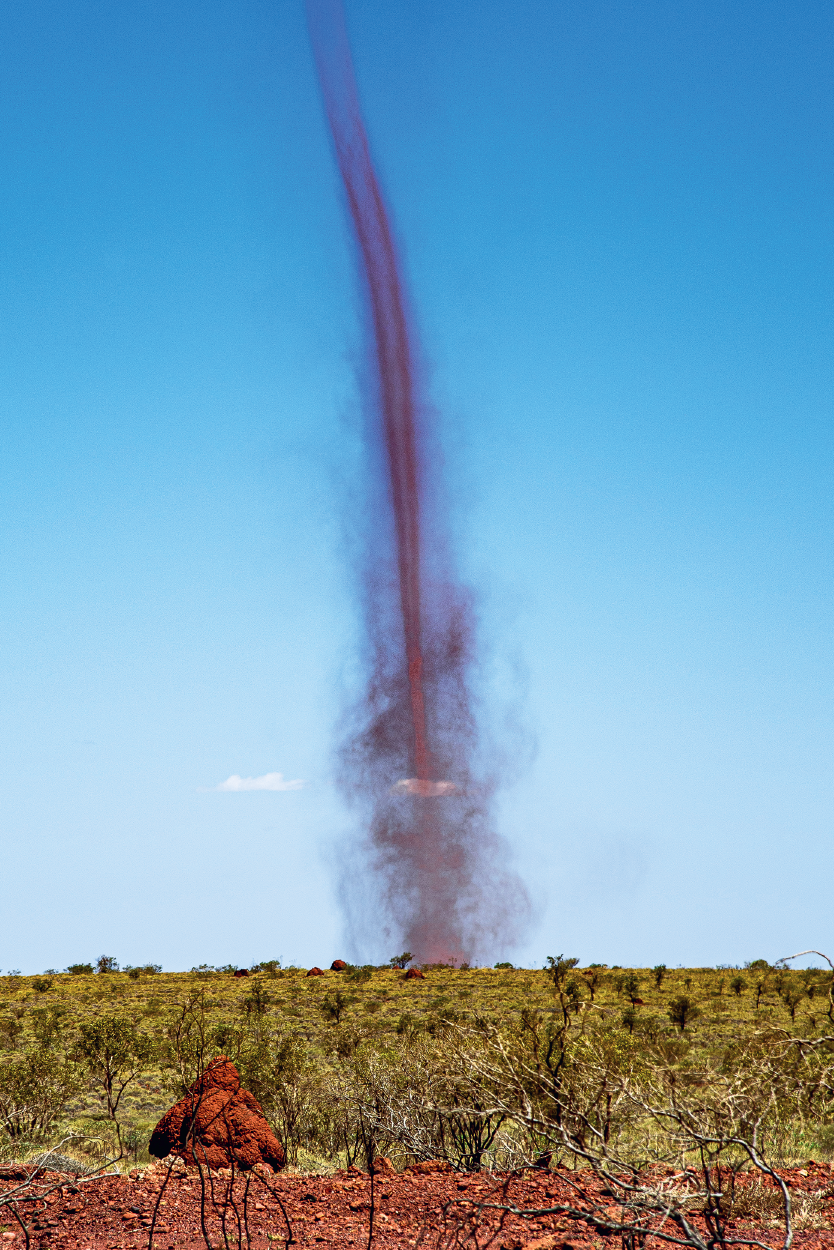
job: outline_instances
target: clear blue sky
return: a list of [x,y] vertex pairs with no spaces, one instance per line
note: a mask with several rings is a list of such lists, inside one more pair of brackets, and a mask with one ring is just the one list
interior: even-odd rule
[[[536,904],[526,946],[497,956],[536,963],[560,951],[610,963],[730,963],[834,944],[831,904],[834,740],[832,326],[832,8],[827,2],[346,0],[367,125],[400,235],[446,453],[460,566],[481,599],[484,717],[509,755],[498,819]],[[358,617],[348,553],[351,512],[362,489],[355,371],[362,335],[352,255],[299,0],[10,1],[0,16],[0,695],[3,876],[0,967],[35,971],[107,954],[173,968],[276,957],[305,964],[394,953],[343,949],[335,879],[355,834],[333,785],[333,731],[354,670]],[[276,772],[309,783],[297,791],[215,792],[221,781]]]

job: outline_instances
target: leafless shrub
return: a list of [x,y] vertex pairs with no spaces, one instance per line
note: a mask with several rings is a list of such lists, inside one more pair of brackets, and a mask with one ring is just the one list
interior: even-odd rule
[[[26,1250],[30,1250],[32,1228],[27,1216],[40,1206],[66,1182],[62,1177],[55,1178],[55,1173],[63,1170],[65,1157],[61,1153],[64,1148],[79,1140],[74,1136],[67,1136],[52,1149],[26,1164],[6,1170],[11,1182],[8,1188],[0,1193],[0,1223],[6,1215],[13,1219],[24,1235]],[[97,1167],[85,1169],[84,1176],[75,1172],[74,1183],[81,1188],[120,1160],[118,1156],[106,1160]],[[0,1169],[0,1180],[4,1174]]]
[[[568,1191],[563,1201],[534,1211],[499,1202],[479,1204],[483,1210],[502,1210],[531,1218],[549,1214],[580,1221],[603,1233],[619,1235],[629,1249],[643,1244],[648,1236],[698,1250],[742,1244],[765,1246],[763,1242],[731,1233],[727,1223],[749,1203],[759,1203],[764,1217],[783,1229],[783,1250],[789,1250],[798,1221],[810,1227],[820,1216],[820,1196],[792,1196],[777,1167],[782,1142],[797,1126],[828,1120],[834,1108],[834,1037],[803,1039],[777,1029],[762,1029],[718,1055],[695,1062],[686,1041],[660,1036],[651,1042],[614,1029],[587,1004],[578,1004],[557,984],[555,1009],[548,1019],[541,1013],[524,1015],[515,1031],[456,1029],[448,1054],[458,1091],[471,1090],[470,1112],[499,1123],[530,1165],[547,1165],[556,1157],[575,1163],[575,1170],[558,1173]],[[756,1187],[735,1182],[743,1171],[759,1177]]]

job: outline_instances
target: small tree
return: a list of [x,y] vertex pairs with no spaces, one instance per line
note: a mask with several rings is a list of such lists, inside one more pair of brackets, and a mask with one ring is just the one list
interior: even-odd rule
[[412,953],[407,951],[393,957],[389,961],[389,965],[394,969],[401,970],[405,969],[412,960]]
[[770,965],[767,960],[762,959],[759,959],[748,962],[744,967],[752,973],[766,974],[772,970]]
[[632,1005],[624,1011],[621,1018],[623,1025],[628,1028],[629,1034],[633,1033],[634,1027],[638,1019],[638,1013]]
[[593,966],[583,970],[583,974],[590,993],[592,1003],[595,997],[595,992],[602,980],[601,972],[599,968]]
[[790,1015],[791,1021],[795,1022],[796,1009],[802,998],[803,994],[795,990],[787,989],[782,994],[783,1001]]
[[119,971],[119,964],[115,957],[104,955],[100,955],[96,962],[96,970],[99,974],[115,972]]
[[730,988],[738,997],[747,988],[747,984],[743,977],[737,974],[730,982]]
[[253,981],[251,985],[249,994],[241,1000],[241,1009],[247,1016],[254,1015],[258,1016],[263,1015],[267,1012],[272,1000],[270,994],[259,981]]
[[634,972],[627,974],[623,982],[623,989],[630,1001],[633,1008],[639,997],[639,980]]
[[555,991],[559,991],[568,972],[577,967],[579,961],[579,957],[564,957],[561,953],[558,957],[547,956],[546,971],[553,981]]
[[121,1141],[120,1129],[116,1118],[120,1102],[127,1086],[137,1077],[142,1065],[150,1059],[153,1049],[151,1040],[139,1031],[135,1023],[126,1017],[110,1015],[101,1017],[81,1025],[78,1047],[79,1058],[89,1072],[93,1085],[100,1090],[109,1118],[115,1122],[120,1145]]
[[652,968],[652,973],[654,977],[656,987],[659,991],[661,989],[662,983],[667,971],[667,966],[664,964],[659,964]]
[[342,1016],[353,1000],[352,998],[344,994],[341,990],[327,992],[320,1005],[320,1009],[325,1018],[336,1024],[340,1024]]
[[0,1126],[11,1139],[41,1139],[45,1137],[69,1099],[79,1091],[82,1084],[77,1066],[43,1048],[20,1056],[7,1059],[0,1064]]
[[686,1027],[700,1015],[700,1011],[688,996],[679,996],[670,1003],[668,1011],[668,1016],[671,1022],[679,1028],[682,1034]]

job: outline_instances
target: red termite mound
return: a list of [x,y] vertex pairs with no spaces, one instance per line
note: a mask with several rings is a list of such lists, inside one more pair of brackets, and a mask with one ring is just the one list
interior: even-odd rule
[[323,970],[315,965],[313,968],[309,969],[307,973],[307,977],[314,976],[319,976],[324,975]]
[[424,979],[424,974],[422,970],[412,967],[407,970],[405,974],[404,980]]
[[237,1069],[226,1057],[221,1056],[211,1062],[185,1096],[166,1113],[157,1125],[150,1139],[149,1152],[160,1159],[174,1154],[193,1164],[198,1163],[213,1169],[232,1166],[245,1171],[263,1162],[278,1172],[285,1164],[285,1150],[272,1132],[256,1099],[242,1087]]
[[331,964],[330,968],[334,971],[344,971],[347,966],[346,962],[340,959],[335,959]]

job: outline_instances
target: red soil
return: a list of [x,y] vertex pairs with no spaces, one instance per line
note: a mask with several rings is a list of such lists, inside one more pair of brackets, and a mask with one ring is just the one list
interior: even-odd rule
[[[478,1205],[486,1202],[532,1208],[575,1200],[568,1170],[507,1175],[455,1173],[412,1169],[400,1175],[380,1165],[374,1178],[374,1245],[378,1250],[413,1246],[447,1250],[468,1244],[481,1250],[620,1250],[620,1234],[605,1236],[583,1224],[555,1215],[525,1219]],[[235,1197],[240,1210],[248,1179],[248,1224],[253,1250],[263,1250],[276,1243],[283,1248],[289,1236],[283,1205],[296,1244],[347,1247],[368,1245],[371,1177],[352,1169],[327,1177],[274,1176],[258,1169],[235,1181]],[[169,1165],[158,1164],[142,1172],[69,1183],[67,1177],[50,1176],[60,1188],[44,1202],[20,1204],[21,1217],[31,1225],[31,1246],[61,1246],[71,1250],[141,1250],[149,1244],[151,1220]],[[160,1200],[152,1246],[164,1250],[205,1246],[200,1228],[201,1186],[197,1170],[177,1163]],[[834,1191],[832,1167],[816,1164],[782,1173],[793,1190]],[[796,1231],[794,1245],[802,1250],[834,1250],[834,1230]],[[739,1221],[727,1234],[735,1238],[755,1237],[775,1247],[782,1243],[780,1230]],[[0,1208],[1,1245],[16,1250],[24,1245],[23,1235],[6,1208]],[[206,1224],[211,1245],[222,1245],[220,1223],[208,1204]],[[21,1169],[0,1172],[0,1198],[22,1174]],[[218,1194],[229,1186],[228,1173],[219,1172],[209,1177]],[[834,1197],[827,1199],[823,1222],[833,1222]],[[239,1244],[233,1218],[228,1228],[230,1246]]]

